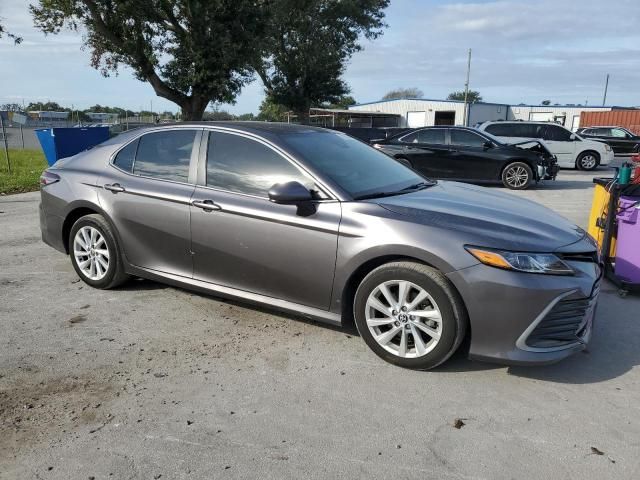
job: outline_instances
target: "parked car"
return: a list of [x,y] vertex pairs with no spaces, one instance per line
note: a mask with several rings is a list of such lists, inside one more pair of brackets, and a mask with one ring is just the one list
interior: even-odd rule
[[354,320],[362,338],[379,357],[404,368],[428,369],[446,361],[468,337],[470,357],[512,363],[552,363],[584,348],[590,338],[600,279],[596,244],[585,232],[559,215],[535,203],[481,187],[451,182],[430,181],[370,146],[343,133],[312,127],[254,122],[216,122],[158,126],[126,132],[80,154],[57,162],[41,175],[40,223],[44,242],[69,256],[74,269],[85,284],[102,289],[112,288],[136,276],[269,307],[339,325]]
[[526,139],[538,139],[547,147],[550,152],[556,156],[560,167],[567,168],[577,168],[583,170],[593,170],[600,165],[607,165],[614,160],[614,153],[610,146],[604,143],[592,140],[588,140],[558,124],[549,122],[501,121],[483,122],[478,128],[495,136],[508,143],[520,142]]
[[500,182],[508,188],[518,190],[527,188],[533,183],[545,179],[555,179],[558,169],[556,160],[540,142],[525,141],[523,145],[509,145],[488,134],[470,128],[460,127],[427,127],[400,134],[385,140],[376,141],[373,146],[406,165],[431,178],[456,180],[467,182]]
[[615,154],[631,154],[640,152],[640,136],[636,135],[625,128],[616,126],[598,126],[596,127],[587,127],[578,129],[576,132],[585,138],[603,141],[609,145],[613,150]]

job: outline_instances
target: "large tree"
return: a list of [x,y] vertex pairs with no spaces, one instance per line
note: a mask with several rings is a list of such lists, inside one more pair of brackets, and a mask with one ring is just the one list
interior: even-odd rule
[[85,45],[91,50],[92,65],[106,76],[117,72],[121,65],[129,65],[138,79],[150,83],[157,95],[173,102],[181,107],[183,120],[199,120],[210,102],[233,102],[240,90],[252,77],[252,65],[256,64],[261,53],[256,47],[264,36],[266,27],[267,3],[274,0],[40,0],[30,7],[36,26],[46,33],[59,33],[64,27],[85,32]]
[[0,18],[0,38],[1,38],[5,35],[9,38],[13,40],[15,44],[17,44],[21,43],[23,39],[19,36],[7,31],[5,26],[2,24],[3,20],[4,19]]
[[413,87],[408,88],[398,88],[390,91],[385,94],[382,98],[382,100],[388,100],[401,99],[414,98],[412,99],[422,98],[424,94],[419,88]]
[[273,104],[282,105],[294,112],[298,120],[304,123],[308,118],[308,111],[311,106],[337,102],[350,90],[341,77],[347,62],[353,54],[362,48],[360,42],[361,38],[374,39],[380,35],[384,27],[384,11],[390,0],[271,0],[268,40],[262,44],[262,60],[254,66],[265,86],[265,93]]
[[[479,91],[469,90],[467,97],[467,102],[471,103],[482,102],[482,97]],[[456,91],[449,94],[447,98],[448,100],[465,101],[465,91]]]

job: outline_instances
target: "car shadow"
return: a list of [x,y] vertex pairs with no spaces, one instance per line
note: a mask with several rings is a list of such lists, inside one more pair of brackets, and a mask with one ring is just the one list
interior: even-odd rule
[[[607,282],[602,288],[591,341],[587,350],[578,353],[556,364],[540,366],[508,366],[468,359],[468,341],[462,344],[460,348],[442,365],[425,373],[481,372],[507,368],[508,374],[540,381],[571,384],[585,384],[602,382],[617,378],[640,364],[640,317],[637,313],[640,309],[640,295],[630,295],[624,299],[618,296],[616,287]],[[327,329],[340,333],[358,337],[359,333],[352,322],[346,322],[342,327],[325,323],[307,317],[237,300],[167,285],[144,279],[133,279],[118,288],[125,290],[143,291],[176,288],[200,297],[222,302],[236,307],[253,310]]]

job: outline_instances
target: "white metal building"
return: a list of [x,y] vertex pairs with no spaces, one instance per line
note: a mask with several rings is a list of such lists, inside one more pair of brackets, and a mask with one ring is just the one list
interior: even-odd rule
[[[464,102],[460,101],[421,99],[398,99],[381,101],[350,106],[349,110],[398,114],[400,118],[400,126],[413,128],[425,126],[444,125],[464,125]],[[574,105],[513,105],[481,102],[469,104],[467,125],[472,126],[485,121],[496,120],[555,121],[574,131],[579,128],[580,114],[586,111],[609,111],[617,107],[578,106]]]

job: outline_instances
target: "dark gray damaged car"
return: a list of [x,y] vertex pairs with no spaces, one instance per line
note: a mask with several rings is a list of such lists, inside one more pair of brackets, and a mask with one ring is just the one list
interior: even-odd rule
[[316,128],[279,124],[237,122],[166,125],[124,133],[86,152],[60,161],[42,174],[40,216],[43,241],[69,256],[81,280],[96,288],[112,288],[135,276],[263,305],[340,325],[353,319],[361,336],[375,353],[391,363],[407,368],[430,369],[447,360],[467,337],[472,358],[515,364],[549,364],[584,348],[590,338],[601,276],[596,245],[581,229],[544,207],[497,191],[460,183],[430,181],[362,142],[341,133]]

